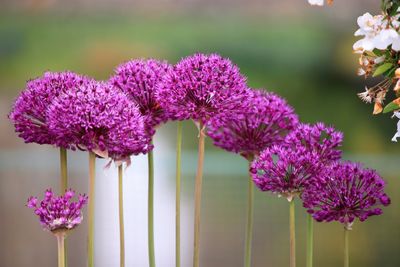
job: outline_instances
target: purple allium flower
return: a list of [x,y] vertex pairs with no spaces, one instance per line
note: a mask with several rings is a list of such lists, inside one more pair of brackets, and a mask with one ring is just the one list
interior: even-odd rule
[[[54,138],[48,128],[47,111],[48,107],[56,97],[67,91],[75,91],[77,87],[90,81],[91,79],[71,72],[62,72],[58,73],[46,72],[43,76],[29,81],[27,82],[26,89],[20,94],[15,103],[9,117],[14,124],[16,132],[19,133],[19,137],[23,138],[26,143],[50,144],[54,144]],[[61,146],[65,146],[65,144],[57,144]]]
[[251,164],[250,171],[254,182],[259,189],[263,191],[269,191],[280,196],[284,196],[290,201],[295,196],[299,195],[310,182],[315,175],[316,171],[320,169],[320,163],[318,155],[314,152],[307,151],[304,147],[300,146],[294,149],[279,145],[274,145],[261,152],[260,156]]
[[67,91],[54,100],[48,111],[49,125],[50,129],[56,136],[56,142],[71,144],[70,146],[94,152],[99,155],[104,156],[109,156],[114,159],[118,160],[128,157],[132,154],[144,153],[151,149],[150,138],[145,130],[143,119],[136,105],[128,99],[126,95],[118,90],[108,83],[94,81],[81,86],[75,91]]
[[243,107],[230,114],[219,114],[211,118],[207,126],[208,130],[207,133],[213,140],[215,145],[222,148],[235,153],[239,153],[246,158],[251,159],[269,146],[282,142],[289,131],[293,130],[298,123],[298,117],[295,113],[293,108],[288,105],[284,99],[273,93],[258,90],[250,91],[249,96],[244,102]]
[[324,174],[319,177],[318,181],[309,185],[302,195],[303,204],[317,221],[338,221],[345,224],[349,228],[357,217],[362,221],[366,220],[369,216],[378,215],[382,213],[381,205],[386,206],[390,204],[390,199],[384,192],[385,182],[375,170],[369,169],[364,169],[361,164],[349,162],[336,162],[326,169]]
[[46,190],[44,199],[38,203],[38,199],[35,197],[30,197],[27,202],[27,207],[33,209],[35,214],[40,218],[40,222],[45,229],[53,232],[71,230],[73,229],[81,223],[83,218],[82,211],[83,207],[88,201],[88,197],[85,195],[79,195],[77,203],[71,201],[75,194],[71,189],[66,191],[64,195],[58,197],[54,195],[51,189]]
[[151,59],[146,60],[140,59],[127,62],[120,65],[116,68],[115,72],[116,74],[109,80],[112,84],[127,94],[128,98],[138,105],[141,113],[145,119],[145,124],[150,127],[149,131],[154,131],[153,127],[161,123],[165,122],[170,118],[158,103],[155,97],[156,86],[161,82],[164,75],[173,68],[172,66],[165,61],[159,61]]
[[296,148],[300,146],[305,147],[308,151],[312,151],[318,154],[322,163],[329,163],[337,160],[341,158],[341,151],[339,148],[342,144],[343,138],[343,134],[332,127],[325,126],[323,123],[318,123],[314,125],[304,124],[299,124],[295,130],[288,134],[285,141],[287,145]]
[[197,122],[206,123],[210,118],[219,113],[224,113],[234,111],[240,104],[244,97],[248,95],[248,90],[246,86],[245,77],[240,74],[239,68],[228,59],[222,57],[216,54],[207,55],[203,54],[196,54],[183,59],[174,66],[173,70],[168,72],[165,76],[157,91],[157,98],[160,104],[169,114],[173,114],[174,119],[183,120],[188,119],[192,119]]

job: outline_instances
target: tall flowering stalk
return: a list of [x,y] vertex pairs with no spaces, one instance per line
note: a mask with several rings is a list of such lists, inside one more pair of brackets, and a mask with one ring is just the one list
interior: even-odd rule
[[35,214],[38,216],[41,224],[45,230],[49,231],[55,235],[57,239],[58,249],[58,267],[66,267],[65,258],[65,249],[64,244],[67,234],[81,223],[83,218],[82,210],[88,199],[86,195],[80,195],[77,202],[73,202],[71,201],[75,193],[71,190],[66,190],[64,194],[58,197],[54,195],[51,189],[48,189],[45,193],[45,197],[40,203],[36,197],[30,197],[27,203],[27,207],[33,209]]
[[[343,141],[343,134],[332,127],[329,127],[322,123],[318,123],[314,125],[304,124],[297,125],[299,126],[287,136],[285,140],[285,145],[293,149],[297,149],[299,147],[303,147],[306,151],[317,154],[319,158],[320,167],[324,169],[341,158],[341,152],[340,148]],[[313,221],[310,215],[308,216],[307,223],[307,244],[306,267],[313,267]],[[313,173],[318,175],[318,172]]]
[[383,214],[381,206],[388,206],[390,203],[390,199],[384,192],[385,182],[375,170],[366,169],[360,164],[349,162],[338,162],[331,165],[330,168],[325,169],[323,174],[306,188],[302,197],[304,206],[317,222],[323,222],[340,221],[344,226],[344,267],[349,267],[349,231],[352,230],[352,226],[357,218],[362,222],[366,220],[370,216]]
[[[158,86],[166,72],[172,68],[167,62],[150,59],[146,60],[139,59],[129,61],[118,66],[115,71],[115,75],[109,81],[117,88],[124,92],[132,102],[138,105],[140,111],[144,119],[146,130],[149,136],[155,135],[155,127],[169,119],[169,115],[163,110],[156,100],[155,96]],[[154,159],[152,147],[148,151],[148,238],[148,243],[149,263],[150,267],[154,267],[156,264],[155,258],[154,237]]]
[[245,79],[240,73],[238,67],[234,65],[231,61],[215,54],[208,55],[202,54],[196,54],[183,59],[174,66],[173,70],[169,71],[160,84],[157,93],[157,97],[160,104],[163,108],[177,120],[181,120],[192,119],[196,124],[199,130],[198,161],[195,185],[194,247],[193,266],[199,267],[200,243],[200,225],[201,203],[202,184],[204,153],[204,148],[206,133],[206,123],[214,116],[220,113],[226,113],[231,112],[239,107],[241,102],[247,94],[248,90],[245,83]]
[[91,79],[68,71],[66,72],[45,72],[42,76],[27,82],[25,90],[17,97],[9,117],[15,126],[15,130],[26,143],[46,144],[58,146],[60,149],[60,171],[61,175],[60,186],[60,193],[64,193],[68,186],[67,175],[67,153],[66,149],[70,145],[66,142],[55,142],[54,135],[49,128],[49,120],[47,114],[48,107],[56,97],[67,91],[76,91],[78,87],[91,81]]
[[[298,122],[298,118],[293,109],[287,104],[285,100],[274,94],[258,90],[250,91],[248,98],[244,101],[243,106],[234,113],[230,114],[220,114],[211,118],[208,124],[208,134],[213,140],[215,145],[231,152],[238,153],[248,160],[250,165],[252,160],[264,149],[274,144],[282,143],[286,134],[290,131],[294,129]],[[251,266],[251,254],[253,227],[254,199],[254,185],[249,174],[247,207],[246,234],[245,249],[244,266],[247,267]]]
[[295,235],[295,208],[294,203],[295,197],[300,195],[309,184],[312,178],[320,167],[320,161],[317,153],[308,150],[302,146],[291,148],[279,145],[275,145],[264,150],[256,160],[251,164],[251,171],[254,182],[259,189],[263,191],[269,191],[280,196],[284,196],[289,202],[290,218],[290,267],[296,267]]
[[[26,143],[32,143],[53,145],[59,147],[60,161],[60,193],[64,193],[68,187],[67,149],[69,143],[55,143],[54,134],[50,131],[47,113],[47,109],[54,99],[64,92],[69,91],[75,91],[78,87],[91,81],[90,78],[76,74],[72,72],[67,71],[65,72],[46,72],[40,77],[34,79],[27,82],[25,90],[21,92],[15,102],[9,117],[15,127],[15,130]],[[68,246],[65,244],[65,251]],[[64,255],[67,257],[66,250]]]
[[89,205],[88,258],[88,263],[89,267],[94,266],[94,228],[95,224],[94,220],[95,198],[95,163],[96,157],[110,157],[115,160],[125,161],[129,161],[129,156],[133,154],[140,154],[143,150],[143,146],[148,146],[149,142],[148,136],[144,134],[144,128],[143,119],[137,107],[123,93],[118,90],[114,90],[113,86],[108,83],[92,81],[79,87],[76,91],[69,91],[62,94],[53,101],[48,111],[49,125],[50,130],[55,134],[55,143],[67,142],[69,147],[73,149],[77,148],[89,151],[89,194],[90,198]]
[[181,187],[181,165],[182,143],[182,122],[178,121],[177,124],[177,129],[176,152],[176,216],[175,220],[176,224],[175,237],[176,242],[174,243],[176,244],[175,255],[176,260],[175,262],[176,267],[180,267],[181,265],[180,254],[180,241],[181,237],[180,224],[180,213],[181,207],[180,209]]

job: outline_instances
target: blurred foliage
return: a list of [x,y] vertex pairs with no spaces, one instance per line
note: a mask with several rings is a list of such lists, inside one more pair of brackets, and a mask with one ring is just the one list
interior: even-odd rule
[[280,21],[278,25],[275,18],[256,18],[232,16],[204,18],[200,16],[184,17],[155,17],[117,16],[113,14],[87,15],[66,15],[54,14],[26,15],[2,14],[0,18],[0,76],[2,92],[14,95],[16,89],[22,89],[26,80],[39,75],[46,70],[60,71],[67,69],[91,75],[99,79],[106,79],[117,64],[130,58],[143,57],[165,58],[174,63],[182,57],[198,51],[205,52],[216,52],[229,57],[240,66],[244,74],[248,76],[249,85],[258,88],[265,88],[276,92],[287,98],[296,109],[303,121],[310,122],[323,121],[332,124],[346,133],[345,149],[361,152],[378,153],[385,151],[395,151],[395,146],[390,143],[390,138],[395,129],[395,122],[390,120],[388,116],[373,117],[370,105],[365,105],[356,97],[356,93],[363,90],[364,80],[355,75],[357,59],[351,55],[351,33],[324,23],[301,19],[299,23],[296,19]]

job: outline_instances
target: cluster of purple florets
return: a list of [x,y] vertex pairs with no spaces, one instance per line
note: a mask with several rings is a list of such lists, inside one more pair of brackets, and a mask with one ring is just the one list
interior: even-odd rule
[[70,72],[56,73],[46,73],[41,77],[28,82],[26,89],[18,98],[10,115],[17,132],[27,142],[55,145],[59,147],[92,151],[101,157],[110,157],[115,160],[128,160],[131,155],[146,153],[153,148],[152,139],[157,126],[170,120],[193,120],[213,141],[216,146],[241,155],[252,162],[250,169],[254,182],[261,190],[275,193],[291,200],[295,197],[300,197],[308,211],[319,221],[337,220],[349,224],[357,217],[361,220],[381,213],[380,205],[388,205],[391,200],[383,193],[384,183],[377,173],[356,164],[341,162],[341,147],[344,134],[320,122],[314,125],[300,123],[294,110],[284,99],[273,93],[249,88],[245,77],[233,62],[216,54],[196,54],[185,58],[173,66],[164,61],[142,59],[129,61],[117,67],[113,76],[107,81],[99,81]]
[[304,205],[317,221],[339,221],[344,224],[348,229],[357,217],[360,221],[364,221],[370,216],[382,214],[381,206],[386,206],[390,204],[390,199],[384,192],[385,182],[375,170],[366,169],[360,164],[349,162],[335,162],[331,167],[324,170],[324,174],[320,176],[318,182],[310,184],[304,192],[302,196]]
[[27,206],[35,211],[33,212],[38,216],[43,228],[52,232],[72,230],[81,223],[83,218],[82,211],[83,207],[87,204],[89,198],[85,195],[79,195],[76,202],[71,201],[76,193],[71,190],[67,190],[64,195],[59,196],[55,196],[51,189],[47,189],[45,193],[44,199],[40,201],[35,197],[31,197],[28,199]]
[[341,147],[343,140],[343,134],[332,127],[328,127],[321,122],[314,125],[299,124],[293,131],[289,133],[281,144],[272,146],[261,152],[260,156],[253,161],[250,169],[253,179],[257,187],[264,191],[269,191],[285,197],[291,202],[295,197],[300,197],[306,210],[318,221],[338,221],[344,224],[349,230],[356,217],[362,222],[369,216],[382,214],[381,205],[386,206],[390,204],[390,199],[384,192],[385,183],[376,171],[363,168],[362,164],[341,161]]
[[238,109],[235,113],[219,114],[211,118],[208,124],[208,134],[213,140],[215,145],[231,152],[238,153],[248,159],[254,158],[261,151],[275,144],[281,143],[284,139],[286,134],[295,128],[298,123],[298,117],[295,113],[293,108],[288,105],[284,99],[274,93],[258,90],[253,90],[248,95],[243,104],[244,108]]
[[177,120],[185,120],[190,119],[204,124],[216,115],[221,114],[235,112],[242,107],[243,100],[247,98],[249,91],[247,86],[245,77],[240,73],[239,68],[228,59],[222,57],[216,54],[206,55],[200,53],[180,60],[163,78],[163,82],[158,85],[157,95],[160,105]]

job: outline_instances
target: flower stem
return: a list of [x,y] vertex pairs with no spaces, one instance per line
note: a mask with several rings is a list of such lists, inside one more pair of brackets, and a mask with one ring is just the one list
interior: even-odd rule
[[153,150],[152,150],[148,152],[148,244],[149,262],[149,266],[152,267],[156,267],[155,262],[154,239],[154,163]]
[[290,267],[295,267],[296,265],[296,257],[295,238],[295,204],[294,197],[290,202]]
[[55,234],[57,239],[58,249],[58,267],[65,267],[65,253],[64,255],[65,249],[64,244],[65,234],[60,232],[60,233]]
[[[60,194],[64,194],[65,192],[68,188],[68,180],[67,161],[67,150],[64,148],[60,148],[60,172],[61,176],[60,183]],[[65,239],[64,244],[64,248],[65,264],[67,267],[67,242]]]
[[125,250],[124,229],[124,221],[123,200],[123,166],[122,164],[118,166],[118,174],[119,180],[118,178],[119,184],[118,188],[119,190],[119,220],[120,240],[120,266],[123,267],[125,266]]
[[308,213],[307,220],[307,253],[306,266],[308,267],[312,267],[313,265],[313,219],[311,215],[309,214]]
[[344,231],[344,267],[349,267],[349,230],[345,228]]
[[199,136],[198,153],[198,157],[197,172],[195,180],[195,206],[194,229],[194,244],[193,267],[199,267],[200,243],[200,229],[201,207],[201,202],[202,184],[203,168],[204,160],[205,138],[204,128],[202,123],[200,123],[199,128]]
[[60,189],[60,193],[63,194],[64,194],[67,189],[68,185],[68,181],[67,164],[67,150],[64,148],[60,148],[60,170],[61,176]]
[[[248,182],[248,193],[247,210],[247,214],[246,233],[245,254],[245,259],[244,266],[246,267],[250,267],[251,265],[251,252],[252,244],[253,226],[253,222],[254,200],[254,187],[251,175],[249,175]],[[251,164],[251,161],[248,163]]]
[[89,198],[88,209],[89,209],[88,220],[88,267],[93,267],[94,265],[94,221],[95,199],[95,166],[96,156],[93,152],[89,152]]
[[177,124],[177,128],[176,161],[176,238],[176,250],[175,248],[176,256],[175,254],[176,260],[176,267],[180,267],[180,205],[181,183],[181,158],[182,136],[182,122],[178,121]]

